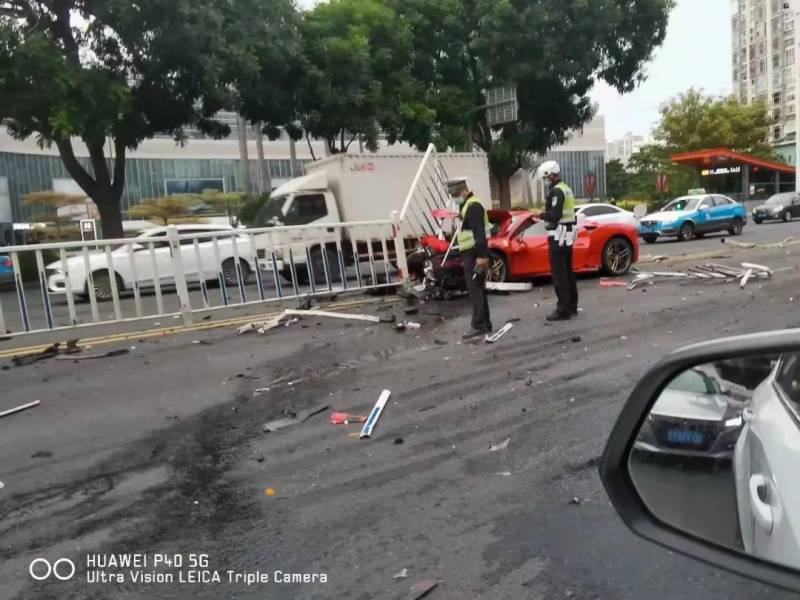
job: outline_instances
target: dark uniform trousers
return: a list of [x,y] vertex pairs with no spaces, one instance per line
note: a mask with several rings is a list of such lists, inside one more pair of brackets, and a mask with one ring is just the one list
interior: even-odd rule
[[479,331],[488,332],[492,330],[488,300],[485,288],[486,274],[479,274],[475,277],[475,272],[477,257],[475,250],[471,250],[463,252],[463,265],[469,299],[472,306],[472,328]]
[[560,246],[555,238],[550,237],[548,241],[551,274],[558,301],[557,306],[558,312],[565,315],[576,313],[578,308],[578,295],[576,279],[573,267],[573,246]]

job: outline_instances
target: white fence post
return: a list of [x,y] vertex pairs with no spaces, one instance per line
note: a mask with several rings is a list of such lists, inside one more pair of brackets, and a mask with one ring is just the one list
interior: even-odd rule
[[408,271],[408,267],[405,246],[405,238],[402,231],[399,211],[392,211],[391,215],[397,266],[401,273],[401,282],[404,286],[410,280]]
[[180,311],[184,325],[191,325],[193,321],[190,302],[181,251],[180,240],[178,236],[178,231],[176,225],[170,225],[167,229],[167,236],[170,247],[171,259],[174,281],[180,304]]

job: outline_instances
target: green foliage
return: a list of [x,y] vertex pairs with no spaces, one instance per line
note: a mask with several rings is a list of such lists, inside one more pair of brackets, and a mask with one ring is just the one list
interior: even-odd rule
[[160,225],[167,225],[171,223],[183,223],[197,221],[193,216],[193,208],[197,203],[197,197],[190,195],[174,195],[161,197],[145,199],[128,210],[130,218],[148,219]]
[[[501,206],[510,207],[508,178],[522,166],[527,155],[542,153],[564,140],[567,132],[579,128],[594,116],[596,110],[589,95],[594,84],[601,79],[622,92],[630,91],[645,78],[644,67],[664,38],[672,0],[610,0],[600,2],[547,0],[386,0],[412,28],[412,76],[424,92],[424,104],[436,111],[435,119],[401,124],[399,136],[419,147],[431,139],[461,150],[465,138],[489,155],[490,168],[501,189]],[[487,125],[483,91],[501,85],[515,85],[518,93],[519,120],[493,129]]]
[[221,192],[217,190],[205,190],[197,199],[206,205],[219,212],[223,212],[227,215],[232,226],[238,226],[241,216],[241,212],[242,208],[248,200],[249,195],[243,192]]
[[609,161],[606,165],[607,193],[610,198],[617,199],[621,199],[627,195],[630,185],[630,176],[622,162],[617,159]]
[[[632,156],[628,164],[629,180],[628,195],[632,197],[646,200],[656,204],[661,203],[668,198],[672,198],[685,194],[691,188],[697,186],[697,175],[692,168],[673,164],[669,157],[674,153],[662,145],[648,145]],[[668,178],[669,193],[665,194],[659,193],[656,188],[658,174],[666,174]]]
[[249,227],[254,225],[258,214],[261,210],[266,205],[270,198],[270,194],[264,193],[257,196],[249,196],[242,205],[239,212],[239,218],[241,223]]
[[661,142],[672,153],[715,148],[726,148],[739,152],[749,153],[765,158],[774,158],[774,152],[768,141],[773,121],[767,105],[762,102],[742,104],[734,97],[713,97],[693,88],[662,105],[660,112],[660,122],[654,133],[657,141]]

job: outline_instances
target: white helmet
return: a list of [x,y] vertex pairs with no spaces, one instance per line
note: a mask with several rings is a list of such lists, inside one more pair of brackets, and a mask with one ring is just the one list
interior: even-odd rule
[[539,177],[543,178],[547,178],[551,175],[560,175],[560,168],[559,163],[553,160],[544,162],[538,169],[537,173]]

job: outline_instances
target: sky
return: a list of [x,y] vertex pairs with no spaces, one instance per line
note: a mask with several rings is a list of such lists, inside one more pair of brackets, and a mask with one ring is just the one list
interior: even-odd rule
[[676,8],[672,11],[664,44],[656,51],[654,60],[647,67],[648,79],[632,93],[622,96],[605,84],[598,84],[592,94],[606,120],[606,136],[609,141],[623,137],[626,132],[641,134],[648,133],[658,118],[658,108],[665,101],[692,87],[701,88],[708,93],[718,95],[731,93],[731,25],[730,0],[678,0]]
[[[658,119],[658,109],[661,104],[691,87],[702,88],[705,92],[717,95],[728,94],[731,90],[731,26],[730,0],[678,0],[671,14],[665,43],[655,52],[654,59],[647,67],[648,79],[634,91],[622,96],[604,83],[598,83],[592,94],[606,120],[606,137],[609,141],[623,137],[626,132],[644,134],[649,132]],[[320,0],[296,0],[301,7],[310,8]]]

